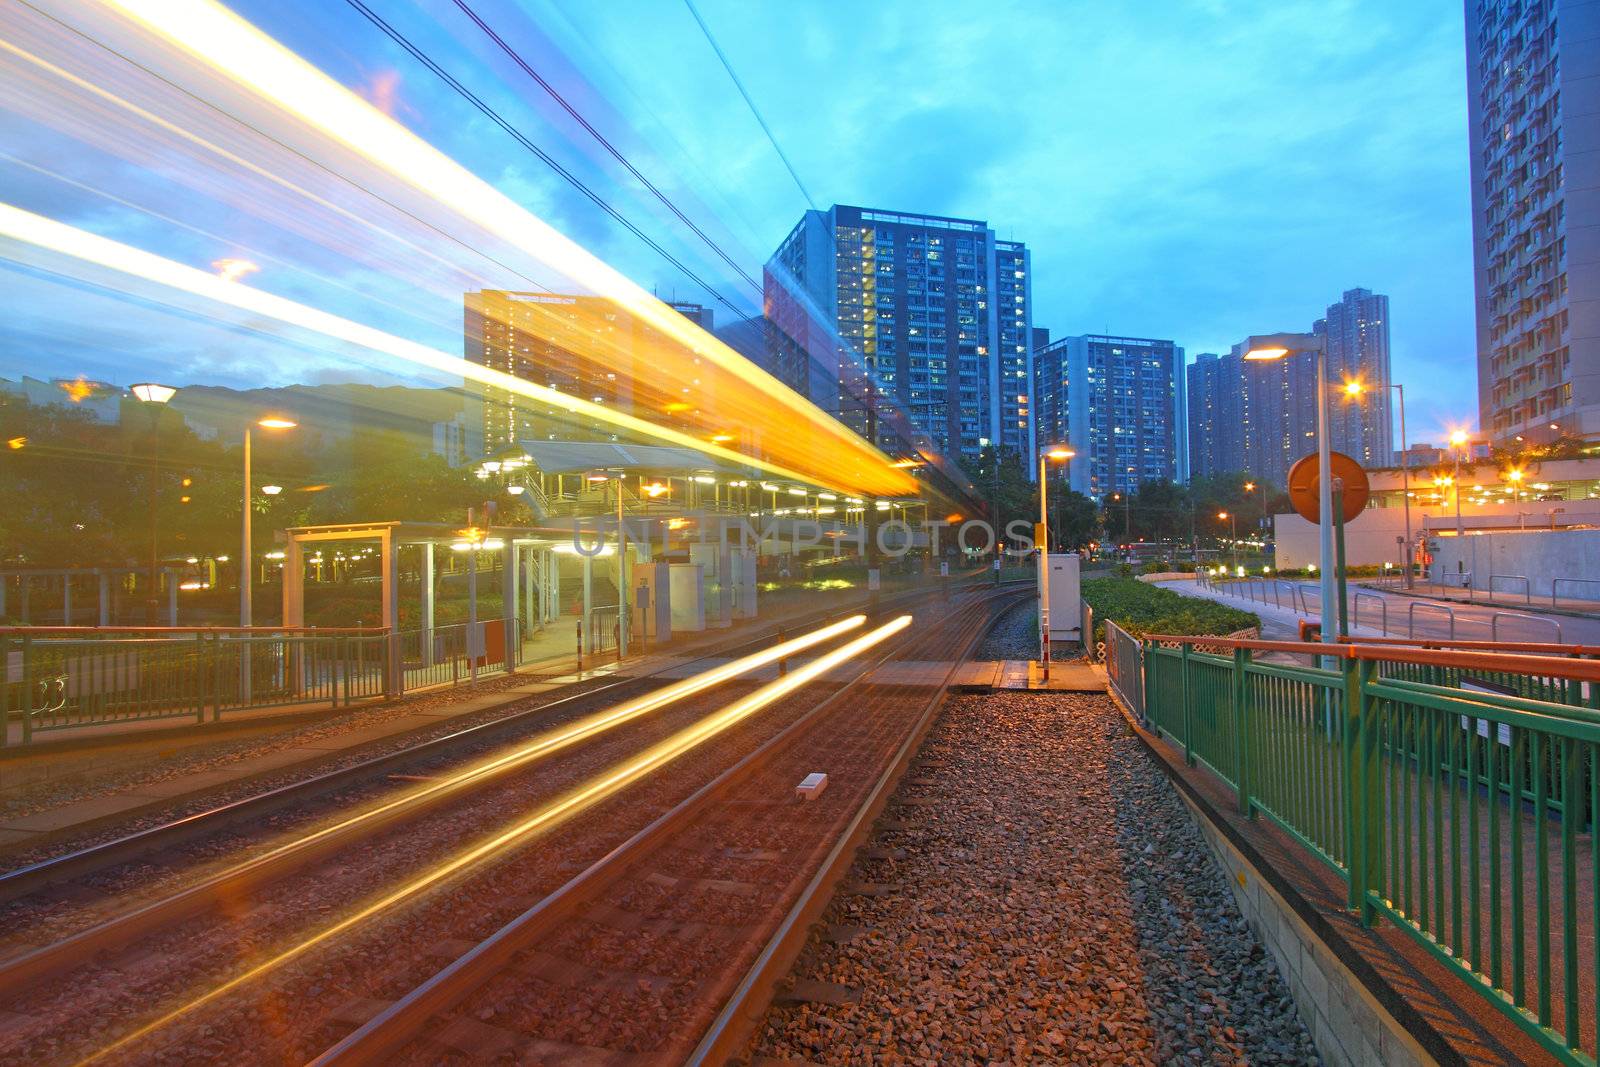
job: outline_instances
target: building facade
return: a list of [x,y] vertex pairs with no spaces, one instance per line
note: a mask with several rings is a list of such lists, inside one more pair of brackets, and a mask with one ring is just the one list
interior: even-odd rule
[[[984,221],[836,206],[824,211],[808,211],[776,251],[766,273],[768,309],[783,331],[809,350],[811,366],[838,384],[842,419],[867,433],[867,417],[850,398],[866,395],[886,398],[907,417],[920,446],[947,455],[975,455],[992,441],[1030,456],[1035,447],[1030,259],[1021,242],[1001,241]],[[835,352],[825,337],[810,346],[795,330],[806,330],[804,322],[789,322],[785,309],[808,304],[848,350]],[[880,425],[880,448],[895,444]],[[807,392],[819,392],[819,382],[806,380]]]
[[1188,443],[1184,439],[1184,350],[1169,340],[1093,335],[1061,337],[1035,355],[1035,394],[1038,399],[1039,440],[1049,443],[1066,443],[1076,451],[1068,476],[1072,488],[1100,500],[1115,492],[1133,493],[1145,481],[1180,479],[1187,466]]
[[1469,105],[1480,425],[1498,442],[1569,435],[1600,438],[1600,5],[1590,0],[1465,0]]
[[1380,467],[1388,464],[1393,452],[1389,334],[1389,297],[1360,288],[1345,291],[1340,302],[1328,306],[1326,317],[1314,323],[1313,332],[1326,337],[1328,374],[1332,383],[1359,381],[1364,389],[1358,400],[1335,396],[1329,412],[1332,448],[1354,458],[1365,467]]
[[1226,354],[1201,353],[1186,371],[1188,454],[1191,479],[1241,473],[1278,488],[1286,484],[1288,470],[1298,458],[1315,449],[1316,357],[1310,353],[1296,353],[1283,360],[1268,362],[1244,361],[1242,344]]

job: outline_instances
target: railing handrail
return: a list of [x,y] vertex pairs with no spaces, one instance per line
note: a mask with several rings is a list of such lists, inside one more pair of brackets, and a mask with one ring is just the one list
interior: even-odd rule
[[1600,585],[1600,579],[1590,579],[1566,577],[1553,577],[1551,581],[1551,603],[1553,608],[1557,602],[1557,590],[1560,582],[1592,584]]
[[1489,574],[1487,591],[1492,599],[1496,580],[1509,581],[1521,581],[1524,586],[1525,603],[1531,604],[1531,579],[1525,575],[1505,575]]
[[1340,643],[1382,644],[1412,646],[1430,648],[1472,650],[1495,650],[1509,652],[1543,652],[1552,654],[1582,656],[1600,656],[1600,646],[1541,642],[1492,641],[1478,640],[1452,640],[1440,638],[1374,637],[1340,637]]
[[[1363,639],[1351,639],[1347,642],[1329,643],[1214,637],[1202,635],[1153,635],[1145,635],[1144,641],[1155,644],[1202,645],[1216,648],[1287,652],[1304,655],[1358,661],[1388,661],[1430,666],[1453,666],[1492,672],[1521,673],[1543,677],[1600,682],[1600,660],[1481,651],[1419,648],[1414,644],[1368,643]],[[1561,646],[1569,651],[1579,646]]]
[[1444,612],[1449,621],[1449,639],[1454,641],[1456,625],[1455,613],[1453,607],[1449,605],[1425,602],[1413,601],[1407,605],[1407,637],[1414,637],[1415,625],[1415,614],[1418,609],[1438,611]]

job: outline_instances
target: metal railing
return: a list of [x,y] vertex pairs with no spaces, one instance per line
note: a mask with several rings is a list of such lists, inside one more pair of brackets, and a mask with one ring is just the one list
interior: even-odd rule
[[12,728],[19,728],[21,744],[32,744],[36,734],[104,724],[187,717],[201,724],[244,710],[282,706],[339,707],[439,684],[462,683],[520,666],[522,645],[519,629],[508,666],[502,620],[480,621],[473,641],[466,623],[434,627],[429,642],[420,629],[395,633],[373,628],[320,629],[0,627],[0,746],[7,745]]
[[1554,633],[1554,643],[1559,644],[1563,641],[1563,632],[1560,622],[1545,616],[1503,611],[1496,611],[1491,616],[1491,639],[1497,642],[1501,640],[1499,633],[1500,620],[1504,618],[1510,620],[1519,620],[1525,623],[1533,623],[1543,626],[1553,627]]
[[1104,660],[1109,684],[1126,705],[1142,720],[1146,719],[1144,694],[1143,647],[1137,639],[1109,620],[1104,623]]
[[1495,591],[1495,585],[1496,581],[1507,582],[1521,582],[1526,603],[1531,604],[1531,581],[1527,575],[1503,575],[1489,574],[1488,579],[1488,587],[1487,592],[1492,601]]
[[1447,605],[1425,602],[1413,602],[1408,604],[1407,619],[1407,638],[1416,638],[1416,612],[1420,609],[1425,611],[1442,612],[1446,615],[1449,625],[1447,639],[1454,640],[1456,635],[1456,621],[1454,609]]
[[[1416,647],[1395,642],[1338,645],[1335,670],[1256,662],[1255,652],[1327,655],[1328,645],[1156,636],[1143,647],[1148,721],[1194,765],[1203,765],[1233,788],[1241,812],[1273,822],[1344,881],[1349,905],[1367,926],[1385,917],[1560,1061],[1574,1065],[1595,1063],[1600,871],[1600,667],[1591,648],[1551,645],[1543,655]],[[1196,643],[1227,650],[1227,656],[1195,649]]]
[[[1551,588],[1551,601],[1552,607],[1557,606],[1557,600],[1558,590],[1561,583],[1578,584],[1586,584],[1600,586],[1600,579],[1593,579],[1558,577],[1552,579]],[[1578,596],[1569,599],[1586,599]]]
[[1356,592],[1354,596],[1351,622],[1354,627],[1359,628],[1362,624],[1361,606],[1364,601],[1368,603],[1377,603],[1379,610],[1379,617],[1378,628],[1380,634],[1388,634],[1387,609],[1388,598],[1371,594]]

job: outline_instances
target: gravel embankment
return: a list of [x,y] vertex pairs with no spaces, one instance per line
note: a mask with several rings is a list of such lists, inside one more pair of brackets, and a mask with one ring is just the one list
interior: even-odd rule
[[1039,658],[1039,631],[1037,605],[1033,600],[1025,600],[1010,609],[992,629],[979,649],[975,658],[982,660],[1027,660]]
[[844,985],[860,998],[843,1006],[811,1002],[773,1008],[757,1035],[759,1054],[828,1064],[996,1062],[1306,1064],[1319,1062],[1283,980],[1247,926],[1188,812],[1106,697],[1010,693],[952,699],[880,826],[875,851],[864,853],[846,882],[890,884],[890,895],[837,895],[824,923],[861,931],[834,942],[812,938],[793,977]]

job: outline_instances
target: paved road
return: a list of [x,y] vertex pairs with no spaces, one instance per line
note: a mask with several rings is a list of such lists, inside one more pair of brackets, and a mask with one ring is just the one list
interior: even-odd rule
[[[1565,643],[1600,645],[1600,617],[1582,618],[1541,612],[1536,608],[1457,603],[1352,586],[1350,590],[1350,620],[1353,626],[1393,635],[1463,640],[1560,641]],[[1244,600],[1244,606],[1267,604],[1313,619],[1321,613],[1318,583],[1298,580],[1277,580],[1271,585],[1259,578],[1247,587],[1244,583],[1221,583],[1214,590],[1250,595],[1228,596],[1227,601]]]

